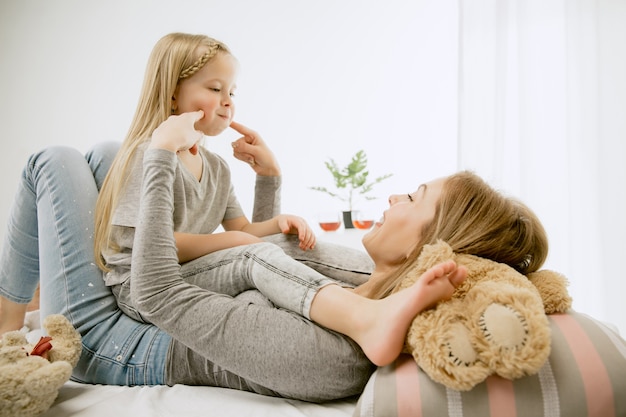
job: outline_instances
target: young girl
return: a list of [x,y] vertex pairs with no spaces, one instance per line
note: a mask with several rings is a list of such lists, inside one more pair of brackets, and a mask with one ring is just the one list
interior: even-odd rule
[[[141,321],[129,298],[130,279],[130,263],[138,210],[138,194],[140,190],[143,153],[150,135],[170,115],[202,109],[205,115],[197,126],[207,135],[218,135],[230,125],[245,136],[233,144],[236,156],[249,162],[258,175],[258,182],[280,184],[280,170],[273,156],[256,133],[233,121],[235,110],[233,96],[236,86],[237,62],[224,44],[206,36],[174,33],[164,37],[157,43],[149,60],[141,98],[133,122],[100,192],[96,211],[95,252],[98,265],[107,272],[105,281],[113,290],[123,311]],[[312,248],[315,242],[314,234],[303,219],[288,215],[279,215],[265,222],[250,223],[246,218],[237,200],[230,179],[230,171],[224,159],[199,146],[195,152],[179,151],[175,199],[175,228],[179,259],[182,263],[221,249],[262,241],[257,237],[278,233],[297,233],[302,250]],[[224,233],[213,233],[221,224],[224,229]],[[278,193],[268,193],[268,203],[275,203],[270,197]]]
[[[258,289],[276,305],[288,309],[355,340],[374,364],[384,365],[392,361],[400,352],[408,325],[417,313],[442,297],[450,296],[454,287],[447,277],[457,278],[455,264],[446,264],[432,270],[434,287],[442,283],[441,288],[428,291],[434,298],[420,296],[417,285],[412,298],[409,291],[392,299],[372,302],[335,283],[340,277],[327,277],[288,256],[275,244],[262,241],[259,237],[279,233],[297,233],[301,249],[311,249],[315,241],[313,233],[304,220],[295,216],[279,215],[265,222],[249,223],[234,194],[227,165],[224,161],[198,144],[204,135],[217,135],[231,125],[234,112],[232,96],[236,85],[237,63],[224,45],[210,38],[173,33],[161,39],[155,47],[151,56],[138,111],[129,134],[101,190],[96,213],[96,249],[103,254],[106,284],[112,286],[120,308],[130,316],[140,321],[152,322],[192,348],[199,349],[198,343],[207,343],[197,332],[189,333],[191,316],[185,320],[189,310],[179,311],[178,307],[195,298],[197,287],[233,297],[251,289]],[[173,177],[165,192],[156,208],[140,206],[140,195],[151,191],[146,172],[149,160],[161,156],[156,168],[173,166]],[[257,173],[266,171],[262,161],[249,159],[253,167],[259,164]],[[158,155],[152,148],[171,150],[173,155]],[[179,273],[190,286],[175,283]],[[162,108],[170,108],[172,113],[163,120]],[[225,229],[224,233],[212,234],[220,223]],[[155,174],[162,180],[168,177],[169,171]],[[160,122],[152,132],[141,129],[151,127]],[[169,233],[173,232],[174,245],[170,245]],[[160,217],[158,209],[163,209],[167,215]]]

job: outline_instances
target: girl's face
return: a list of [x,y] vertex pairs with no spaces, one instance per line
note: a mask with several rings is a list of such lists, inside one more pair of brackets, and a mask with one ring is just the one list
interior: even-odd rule
[[233,99],[235,89],[238,66],[236,59],[228,53],[220,52],[211,59],[196,73],[190,77],[179,82],[174,95],[172,104],[175,114],[180,114],[200,110],[204,111],[204,117],[196,123],[195,127],[206,135],[213,136],[220,134],[228,127],[233,119],[235,110]]
[[421,238],[421,231],[424,225],[433,220],[437,203],[441,195],[443,186],[446,178],[441,178],[419,186],[417,190],[409,194],[393,195],[389,197],[389,208],[384,212],[383,219],[375,225],[373,229],[363,237],[362,242],[365,248],[378,267],[396,265],[405,260],[415,247]]

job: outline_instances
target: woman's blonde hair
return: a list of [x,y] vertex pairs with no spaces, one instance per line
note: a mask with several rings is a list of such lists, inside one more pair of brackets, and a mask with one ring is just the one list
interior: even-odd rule
[[390,294],[414,265],[424,245],[432,244],[439,240],[447,242],[455,253],[475,255],[508,265],[524,275],[538,270],[544,263],[548,253],[548,239],[544,228],[536,215],[524,204],[517,200],[503,195],[495,190],[474,173],[463,171],[446,178],[433,220],[422,228],[420,240],[405,262],[378,285],[370,294],[370,298],[382,298]]
[[154,130],[173,113],[173,97],[180,81],[193,75],[219,53],[231,54],[226,45],[208,36],[179,33],[171,33],[161,38],[154,47],[149,58],[139,101],[130,127],[125,139],[110,168],[99,194],[95,215],[95,233],[94,252],[97,265],[103,270],[107,270],[102,254],[108,248],[113,247],[110,238],[112,216],[128,176],[127,170],[138,146],[149,138]]

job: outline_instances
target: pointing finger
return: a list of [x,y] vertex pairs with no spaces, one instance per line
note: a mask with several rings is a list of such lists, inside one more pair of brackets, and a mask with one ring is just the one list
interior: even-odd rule
[[232,128],[236,131],[241,134],[245,136],[247,143],[251,141],[247,139],[252,139],[253,141],[256,136],[257,136],[256,132],[241,124],[234,121],[232,121],[230,127]]

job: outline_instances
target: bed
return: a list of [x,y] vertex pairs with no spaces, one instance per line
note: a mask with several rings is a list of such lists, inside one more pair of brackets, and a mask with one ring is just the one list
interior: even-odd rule
[[[143,386],[132,387],[91,385],[68,381],[60,390],[56,402],[42,417],[121,417],[184,416],[223,417],[227,416],[276,417],[333,417],[482,416],[533,416],[595,416],[599,417],[626,416],[626,342],[613,327],[576,311],[549,316],[552,332],[552,351],[549,359],[538,374],[511,381],[492,375],[485,382],[466,392],[454,391],[434,382],[416,366],[415,362],[409,355],[403,355],[391,365],[380,368],[375,372],[359,398],[352,398],[319,404],[264,396],[235,390],[211,387],[177,386]],[[37,340],[41,334],[37,310],[27,313],[26,328],[29,340]]]

